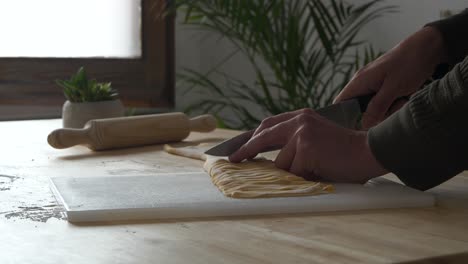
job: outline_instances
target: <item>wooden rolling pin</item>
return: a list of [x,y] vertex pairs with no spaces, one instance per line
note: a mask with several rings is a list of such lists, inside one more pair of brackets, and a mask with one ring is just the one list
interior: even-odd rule
[[203,115],[190,119],[184,113],[170,113],[166,114],[159,114],[129,117],[125,117],[93,120],[88,121],[83,129],[58,129],[50,133],[48,137],[48,142],[53,148],[62,149],[78,145],[84,145],[93,150],[100,150],[138,146],[181,141],[187,137],[191,131],[204,132],[210,132],[216,128],[216,121],[214,117],[210,115]]

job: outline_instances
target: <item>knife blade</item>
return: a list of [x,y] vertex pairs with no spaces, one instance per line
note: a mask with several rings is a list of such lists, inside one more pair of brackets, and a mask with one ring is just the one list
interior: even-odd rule
[[[359,120],[360,115],[365,112],[370,101],[375,94],[370,94],[343,101],[339,103],[315,110],[317,113],[341,126],[352,129],[355,129]],[[204,152],[205,154],[215,156],[228,156],[235,152],[243,145],[250,140],[255,131],[255,129],[243,133],[230,139],[226,140]],[[279,149],[282,147],[280,146],[273,146],[263,150],[262,153]]]

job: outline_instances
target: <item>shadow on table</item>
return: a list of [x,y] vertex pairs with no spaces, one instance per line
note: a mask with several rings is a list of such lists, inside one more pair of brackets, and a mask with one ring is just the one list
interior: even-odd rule
[[[286,222],[290,219],[296,219],[308,217],[338,216],[367,214],[372,213],[388,213],[388,209],[362,209],[364,210],[334,211],[322,212],[300,213],[278,214],[250,215],[223,216],[203,217],[170,218],[162,219],[152,219],[130,220],[103,221],[95,222],[69,222],[69,224],[80,227],[106,226],[121,225],[130,225],[153,224],[168,224],[206,222],[216,222],[220,221],[227,222],[234,222],[254,220],[270,220],[278,222]],[[393,212],[399,211],[405,214],[414,210],[414,208],[401,208],[393,210]],[[434,208],[420,208],[420,210],[431,210]]]
[[[114,157],[140,154],[156,152],[162,152],[164,144],[157,144],[159,145],[154,145],[134,147],[123,148],[110,150],[98,151],[94,151],[90,150],[86,152],[78,154],[66,155],[58,157],[58,159],[71,161],[72,160],[81,160],[90,158],[103,157]],[[211,143],[215,144],[221,142],[225,140],[225,138],[205,138],[207,139],[194,140],[190,141],[174,142],[168,142],[171,146],[178,147],[183,147],[194,146],[203,143]]]
[[403,262],[399,262],[399,263],[404,264],[454,264],[468,263],[468,252],[461,252],[463,253],[459,253],[446,255],[430,258],[426,258],[418,260]]

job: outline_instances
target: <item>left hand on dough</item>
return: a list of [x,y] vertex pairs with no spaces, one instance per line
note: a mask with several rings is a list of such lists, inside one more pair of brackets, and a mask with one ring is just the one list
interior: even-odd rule
[[315,180],[339,182],[364,183],[370,179],[387,173],[375,159],[367,143],[367,132],[347,129],[339,126],[326,119],[310,109],[303,109],[292,112],[285,113],[265,119],[257,129],[251,139],[238,150],[229,157],[231,162],[240,162],[245,159],[252,158],[267,147],[280,145],[282,148],[275,161],[277,167],[291,172],[308,180]]

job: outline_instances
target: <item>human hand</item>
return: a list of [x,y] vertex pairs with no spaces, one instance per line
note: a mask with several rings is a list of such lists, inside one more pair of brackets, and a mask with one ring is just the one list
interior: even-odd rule
[[398,98],[410,95],[419,89],[424,83],[433,73],[437,65],[445,60],[445,51],[441,34],[436,29],[429,27],[425,27],[408,38],[380,57],[357,72],[339,95],[335,98],[334,103],[355,97],[372,93],[377,93],[371,101],[370,101],[366,111],[363,115],[362,122],[362,128],[367,129],[381,122],[390,114],[402,107],[406,102],[401,100],[396,102]]
[[231,162],[241,162],[242,160],[255,157],[261,151],[269,147],[278,145],[282,147],[275,161],[277,167],[291,172],[308,180],[319,180],[339,182],[364,183],[370,179],[387,173],[374,158],[367,143],[367,132],[347,129],[339,126],[326,119],[310,109],[303,109],[297,111],[285,113],[265,119],[255,132],[251,139],[238,150],[229,157]]

